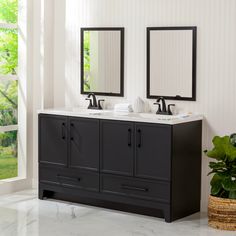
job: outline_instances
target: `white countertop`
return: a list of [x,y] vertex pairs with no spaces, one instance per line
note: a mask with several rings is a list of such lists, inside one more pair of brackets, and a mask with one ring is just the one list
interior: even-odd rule
[[52,109],[39,110],[37,114],[47,114],[56,115],[69,116],[87,118],[99,119],[114,120],[126,121],[137,122],[153,123],[173,125],[178,124],[195,121],[199,120],[203,120],[203,116],[199,114],[194,114],[188,113],[177,115],[170,116],[166,115],[157,115],[153,113],[117,113],[112,110],[91,110],[80,108],[54,108]]

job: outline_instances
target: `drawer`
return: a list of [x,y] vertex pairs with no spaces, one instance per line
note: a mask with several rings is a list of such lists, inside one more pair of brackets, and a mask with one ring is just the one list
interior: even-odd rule
[[45,167],[40,167],[39,174],[39,180],[41,183],[59,185],[63,187],[65,187],[81,189],[93,191],[99,191],[99,175],[100,174],[87,171],[76,170],[70,169],[57,168]]
[[132,197],[155,201],[166,203],[170,203],[170,183],[166,182],[155,181],[151,181],[142,179],[138,179],[133,177],[122,177],[120,176],[106,175],[105,174],[101,176],[101,191],[104,193],[108,193]]

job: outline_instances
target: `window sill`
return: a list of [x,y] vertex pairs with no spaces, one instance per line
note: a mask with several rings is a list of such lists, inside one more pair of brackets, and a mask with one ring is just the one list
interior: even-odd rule
[[25,177],[16,177],[12,178],[0,180],[0,185],[5,183],[9,183],[14,182],[25,180],[28,178]]

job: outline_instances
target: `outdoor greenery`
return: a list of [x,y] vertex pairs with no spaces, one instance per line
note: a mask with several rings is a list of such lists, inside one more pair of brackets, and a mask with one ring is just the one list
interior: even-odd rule
[[91,90],[91,86],[90,85],[92,81],[90,70],[90,31],[85,31],[84,34],[84,45],[83,43],[84,49],[84,91],[89,91]]
[[211,181],[211,195],[218,197],[225,198],[236,199],[236,134],[232,134],[231,136],[227,136],[221,137],[217,136],[213,138],[213,142],[214,146],[212,150],[208,151],[206,150],[205,152],[208,157],[216,160],[212,161],[208,164],[212,171],[208,175],[213,174]]
[[[0,75],[17,75],[18,51],[18,40],[17,29],[10,29],[0,28]],[[0,179],[3,179],[17,176],[17,131],[10,131],[8,132],[0,133]],[[0,126],[4,126],[17,124],[17,100],[18,82],[13,80],[2,80],[0,83]],[[0,0],[0,23],[17,23],[18,0]]]

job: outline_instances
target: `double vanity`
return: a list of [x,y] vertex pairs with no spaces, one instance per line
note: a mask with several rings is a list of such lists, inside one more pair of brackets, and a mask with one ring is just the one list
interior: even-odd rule
[[[192,101],[196,101],[196,27],[152,27],[147,29],[147,59],[146,98],[157,99],[157,114],[145,113],[130,113],[126,106],[120,106],[123,110],[127,109],[128,113],[102,110],[103,100],[96,100],[95,95],[124,97],[125,53],[125,28],[81,28],[81,62],[80,66],[81,76],[81,94],[87,94],[88,110],[77,108],[44,110],[39,113],[39,199],[46,197],[72,201],[109,208],[162,217],[168,222],[187,216],[200,210],[202,116],[190,114],[173,115],[173,103],[166,106],[165,99]],[[142,103],[139,99],[138,112],[142,112]]]
[[77,108],[73,109],[44,110],[39,112],[39,199],[46,197],[71,201],[109,208],[156,216],[165,218],[166,223],[199,211],[200,207],[201,171],[201,150],[202,116],[187,114],[175,116],[167,116],[148,113],[138,113],[121,114],[105,110],[85,110]]

